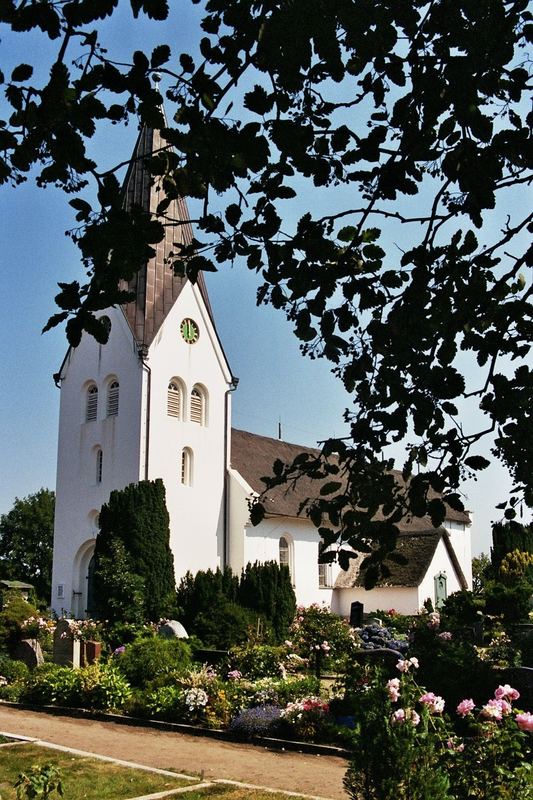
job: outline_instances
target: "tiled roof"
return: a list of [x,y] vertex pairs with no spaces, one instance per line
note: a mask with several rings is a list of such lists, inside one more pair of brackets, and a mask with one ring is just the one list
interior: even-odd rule
[[[232,429],[231,466],[238,471],[254,492],[262,493],[265,488],[262,478],[273,474],[273,465],[275,460],[279,459],[285,463],[291,463],[298,454],[305,452],[315,456],[319,454],[319,450],[235,429]],[[267,514],[295,517],[301,516],[300,507],[308,498],[312,499],[318,497],[322,481],[304,476],[293,485],[275,487],[267,492],[264,503]],[[429,518],[415,518],[410,522],[398,526],[409,533],[433,531]],[[470,518],[466,512],[459,512],[447,508],[447,519],[470,525]]]

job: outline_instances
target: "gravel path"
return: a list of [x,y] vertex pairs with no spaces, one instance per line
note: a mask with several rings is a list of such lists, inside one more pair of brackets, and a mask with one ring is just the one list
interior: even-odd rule
[[251,745],[228,743],[217,740],[87,719],[66,717],[0,706],[0,731],[37,738],[49,742],[158,768],[170,768],[192,773],[204,772],[205,778],[226,779],[329,798],[333,800],[348,800],[342,783],[347,764],[341,757],[310,755],[284,751],[272,751]]

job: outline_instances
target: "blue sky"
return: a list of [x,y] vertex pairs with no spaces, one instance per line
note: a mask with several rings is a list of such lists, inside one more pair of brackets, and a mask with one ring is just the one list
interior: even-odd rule
[[[41,336],[41,330],[49,316],[57,310],[53,301],[58,282],[83,278],[77,249],[63,232],[74,225],[74,216],[64,195],[55,189],[39,190],[30,181],[18,188],[0,187],[0,295],[1,299],[0,336],[4,348],[0,362],[0,438],[3,458],[0,479],[0,513],[8,512],[15,498],[55,485],[56,451],[59,393],[52,380],[66,352],[65,332],[60,328]],[[241,380],[233,398],[233,426],[276,437],[280,418],[284,440],[311,445],[329,436],[346,433],[341,413],[351,402],[341,383],[331,375],[327,362],[306,359],[299,353],[299,345],[282,313],[255,305],[255,294],[259,279],[243,267],[235,266],[206,277],[218,330],[234,374]],[[198,39],[198,7],[183,2],[168,23],[133,22],[125,4],[119,14],[103,26],[113,52],[124,61],[135,48],[149,50],[158,43],[167,42],[175,55],[194,50]],[[474,511],[473,552],[487,551],[490,544],[490,521],[499,517],[493,506],[504,498],[510,484],[503,470],[495,466],[464,487],[467,507]],[[45,70],[50,53],[56,52],[39,36],[13,35],[0,25],[0,66],[7,74],[19,61],[29,61]],[[109,126],[90,143],[98,162],[111,165],[123,160],[131,153],[137,133],[134,123],[125,129]],[[308,199],[306,195],[293,213],[302,213]]]

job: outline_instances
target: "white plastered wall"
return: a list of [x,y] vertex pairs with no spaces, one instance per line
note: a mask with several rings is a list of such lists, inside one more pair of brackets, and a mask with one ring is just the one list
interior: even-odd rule
[[[165,484],[171,531],[170,545],[174,555],[175,574],[178,581],[188,569],[192,572],[224,565],[224,534],[225,448],[229,426],[225,411],[225,396],[230,386],[231,376],[211,321],[196,287],[187,282],[149,349],[147,362],[151,371],[149,457],[149,479],[162,478]],[[167,416],[167,395],[169,380],[177,377],[185,390],[184,419]],[[190,393],[197,384],[207,393],[207,418],[205,426],[189,421]],[[186,447],[192,452],[193,465],[192,486],[181,484],[181,452]],[[193,344],[186,344],[180,333],[180,325],[184,318],[192,318],[199,327],[199,339]]]
[[[112,320],[108,343],[100,346],[91,336],[84,334],[79,346],[70,350],[62,370],[56,492],[52,601],[52,606],[57,613],[64,611],[82,615],[86,589],[85,556],[89,541],[96,536],[96,516],[102,505],[108,500],[110,491],[139,480],[143,372],[136,352],[135,341],[120,309],[108,309],[105,314]],[[117,416],[106,418],[106,399],[108,386],[113,377],[119,381],[119,412]],[[98,386],[98,404],[97,419],[85,422],[87,388],[91,382]],[[102,481],[97,483],[96,462],[96,449],[103,451]],[[63,586],[63,598],[58,597],[58,586]]]
[[[434,578],[440,573],[445,573],[447,578],[446,584],[447,596],[462,589],[458,577],[450,560],[445,544],[441,538],[435,551],[433,558],[424,578],[418,588],[419,608],[423,606],[425,600],[429,598],[434,605],[435,603],[435,589]],[[462,568],[464,569],[463,563],[461,563]]]
[[366,590],[362,587],[347,589],[335,589],[332,604],[332,610],[345,618],[349,618],[351,603],[357,601],[363,603],[363,612],[367,613],[378,610],[388,610],[393,609],[402,614],[414,614],[418,612],[419,608],[417,587],[385,587]]

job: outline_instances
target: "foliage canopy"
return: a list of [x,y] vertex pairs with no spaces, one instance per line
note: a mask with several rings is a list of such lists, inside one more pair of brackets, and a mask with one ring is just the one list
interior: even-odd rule
[[[162,43],[149,54],[136,50],[129,65],[118,64],[100,47],[97,22],[114,13],[118,0],[31,3],[1,0],[0,20],[20,32],[36,29],[59,44],[46,86],[32,83],[33,66],[21,62],[4,81],[10,112],[0,131],[0,180],[19,183],[34,169],[38,185],[56,184],[72,194],[94,179],[99,190],[96,209],[80,196],[71,200],[79,226],[73,233],[88,271],[87,284],[61,283],[57,313],[46,327],[65,322],[69,341],[76,346],[84,330],[105,341],[106,333],[94,313],[128,298],[118,287],[146,261],[170,220],[164,215],[172,198],[186,196],[204,200],[191,247],[176,247],[174,267],[195,280],[199,270],[216,270],[218,263],[240,259],[265,279],[257,300],[286,311],[306,354],[327,358],[355,401],[346,412],[351,438],[326,442],[320,458],[304,457],[278,470],[274,482],[289,481],[302,473],[331,478],[308,509],[326,544],[338,538],[362,550],[377,539],[379,560],[393,547],[401,517],[430,515],[434,526],[444,521],[447,506],[461,510],[460,481],[489,465],[476,446],[487,433],[495,434],[493,452],[514,479],[514,494],[502,510],[512,520],[518,501],[533,507],[533,379],[527,362],[532,332],[529,214],[520,194],[531,182],[531,117],[525,99],[529,84],[527,47],[533,32],[527,0],[290,0],[206,0],[199,61]],[[155,220],[138,208],[125,212],[116,169],[103,172],[87,157],[86,144],[100,121],[122,122],[135,113],[142,123],[158,128],[168,145],[152,157],[150,169],[166,194]],[[392,461],[381,456],[387,446],[411,438],[403,471],[408,487],[390,472]],[[169,15],[167,0],[129,0],[133,14],[163,20]],[[298,205],[310,190],[330,204],[328,213],[317,214]],[[163,80],[173,122],[168,125],[160,109],[161,94],[151,77]],[[483,412],[479,429],[466,428],[468,402]],[[301,213],[292,228],[288,222],[292,205]],[[470,364],[477,365],[474,384],[467,379]],[[260,502],[253,511],[256,522],[263,514]],[[386,520],[375,521],[380,507]]]
[[32,583],[39,598],[49,601],[51,593],[51,584],[55,496],[53,491],[41,488],[39,491],[22,499],[16,498],[12,510],[0,517],[0,574],[2,578],[21,580]]

